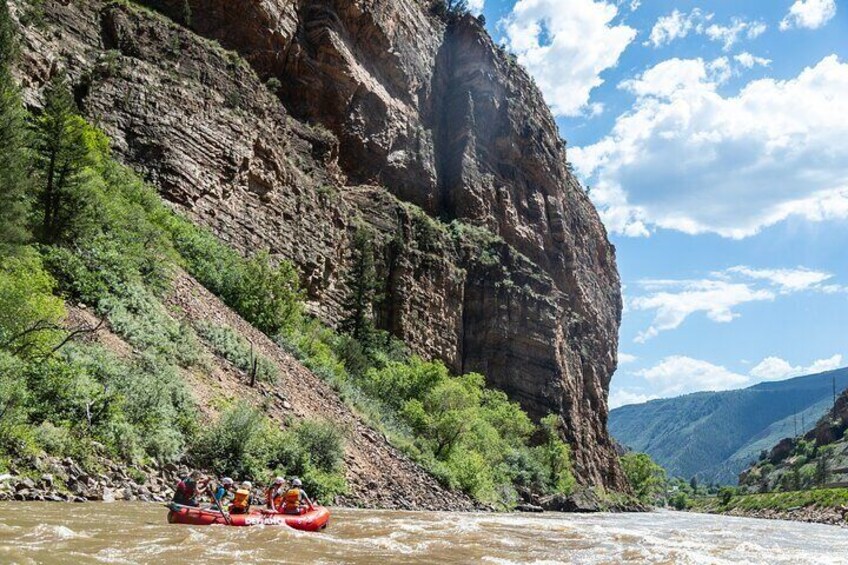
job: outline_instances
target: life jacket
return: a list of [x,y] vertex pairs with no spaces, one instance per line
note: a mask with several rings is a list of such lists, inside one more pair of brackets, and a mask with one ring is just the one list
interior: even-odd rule
[[282,507],[284,499],[284,494],[281,489],[275,486],[270,486],[266,491],[266,501],[269,507],[273,509],[278,510]]
[[231,508],[238,510],[245,510],[249,507],[250,503],[250,491],[243,489],[238,489],[235,493],[233,500],[231,503]]
[[302,491],[297,488],[292,488],[286,492],[283,498],[283,511],[287,513],[299,513],[302,496]]

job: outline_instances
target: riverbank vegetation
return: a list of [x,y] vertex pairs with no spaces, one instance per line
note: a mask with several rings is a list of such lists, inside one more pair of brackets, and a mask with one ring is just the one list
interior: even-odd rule
[[848,506],[848,488],[815,489],[785,492],[759,493],[740,493],[733,487],[724,487],[724,491],[717,496],[692,499],[688,509],[704,512],[730,512],[737,510],[750,512],[764,510],[786,511],[813,506],[824,508],[839,508],[843,506]]
[[[355,233],[346,320],[337,332],[306,314],[297,268],[263,253],[245,257],[169,209],[149,186],[111,157],[108,138],[78,115],[68,80],[58,71],[44,91],[43,109],[33,116],[25,113],[7,65],[16,52],[7,6],[0,8],[0,134],[5,149],[0,158],[0,255],[0,470],[14,458],[20,460],[41,452],[72,457],[95,469],[102,457],[133,463],[154,459],[162,463],[180,461],[244,478],[263,480],[275,473],[303,475],[311,492],[328,497],[344,492],[344,432],[325,422],[288,423],[284,432],[259,409],[235,405],[222,407],[218,420],[205,425],[184,375],[207,372],[212,362],[201,343],[236,367],[269,384],[280,379],[278,367],[252,350],[231,328],[183,323],[165,304],[174,275],[183,268],[248,321],[283,346],[328,383],[369,423],[444,483],[485,502],[509,506],[516,501],[516,485],[544,494],[570,492],[574,485],[569,446],[561,440],[560,419],[550,416],[537,425],[502,392],[486,388],[481,374],[451,375],[443,364],[411,355],[404,345],[375,327],[373,311],[380,299],[370,236],[364,228]],[[133,349],[123,355],[84,338],[105,325]],[[86,312],[91,321],[70,321],[71,310]]]

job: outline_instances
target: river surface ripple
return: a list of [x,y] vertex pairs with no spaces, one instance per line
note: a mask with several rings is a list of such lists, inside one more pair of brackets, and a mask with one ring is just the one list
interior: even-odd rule
[[633,563],[670,564],[725,564],[750,563],[777,564],[848,564],[848,530],[832,526],[670,512],[635,514],[558,515],[430,513],[335,509],[328,530],[316,534],[302,533],[283,527],[197,527],[166,524],[166,511],[161,505],[137,503],[90,504],[76,505],[56,503],[0,503],[0,563],[293,563],[397,563],[420,564],[443,563],[570,563],[603,564]]

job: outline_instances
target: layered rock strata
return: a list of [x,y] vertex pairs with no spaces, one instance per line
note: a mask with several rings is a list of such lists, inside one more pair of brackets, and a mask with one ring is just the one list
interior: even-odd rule
[[148,1],[171,19],[120,3],[95,0],[71,3],[48,0],[42,4],[44,26],[25,28],[25,52],[20,74],[29,104],[38,105],[42,86],[59,66],[71,73],[79,106],[112,137],[117,155],[147,176],[176,207],[246,253],[262,249],[298,264],[315,313],[331,324],[340,320],[352,234],[364,224],[376,234],[385,299],[376,306],[380,323],[423,355],[442,359],[456,372],[479,371],[537,418],[552,412],[562,415],[565,435],[573,447],[577,476],[582,483],[627,489],[606,429],[608,383],[615,368],[621,301],[614,251],[594,208],[567,168],[565,146],[542,96],[524,70],[494,44],[478,21],[468,15],[448,25],[431,15],[426,3],[413,0],[252,0],[234,4],[217,0]]

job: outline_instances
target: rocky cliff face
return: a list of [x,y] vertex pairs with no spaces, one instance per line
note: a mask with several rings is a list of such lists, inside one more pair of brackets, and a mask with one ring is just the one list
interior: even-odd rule
[[332,324],[339,319],[350,239],[357,226],[366,225],[375,233],[386,297],[377,307],[380,323],[425,356],[442,358],[454,371],[480,371],[537,417],[561,413],[574,451],[577,477],[584,483],[626,489],[606,428],[608,384],[615,367],[621,302],[613,249],[591,203],[566,167],[565,148],[543,98],[526,73],[497,48],[475,18],[466,17],[448,26],[430,15],[425,3],[414,0],[251,0],[239,3],[237,15],[231,3],[218,0],[150,0],[145,2],[171,19],[111,1],[69,2],[44,1],[44,26],[25,28],[26,50],[20,73],[29,103],[38,104],[40,88],[58,65],[69,69],[81,108],[114,139],[116,152],[150,179],[172,203],[245,252],[263,248],[298,264],[316,313]]

